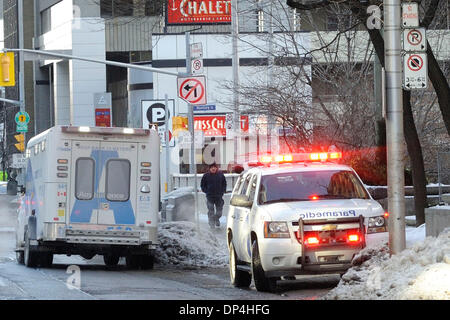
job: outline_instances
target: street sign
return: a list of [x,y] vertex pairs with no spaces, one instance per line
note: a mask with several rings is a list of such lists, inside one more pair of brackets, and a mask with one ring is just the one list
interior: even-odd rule
[[[148,129],[151,124],[155,124],[158,128],[158,133],[161,139],[161,144],[164,148],[166,144],[165,139],[165,123],[166,113],[165,100],[144,100],[141,102],[142,108],[142,122],[143,128]],[[169,100],[168,120],[169,130],[171,130],[172,126],[172,118],[174,114],[175,107],[174,104],[174,100]],[[175,141],[172,138],[172,133],[173,132],[169,131],[169,139],[170,143],[169,146],[172,147],[175,145]]]
[[196,75],[205,73],[204,72],[204,70],[203,59],[200,58],[194,59],[191,61],[191,70],[192,74]]
[[402,26],[405,27],[418,27],[419,25],[419,16],[418,3],[414,2],[409,2],[407,3],[402,3]]
[[28,123],[30,122],[30,118],[28,113],[26,112],[21,112],[18,112],[15,117],[15,121],[17,125],[16,130],[16,132],[23,133],[29,132],[28,131]]
[[214,104],[210,104],[208,105],[198,105],[194,106],[194,112],[201,112],[212,111],[216,111],[216,105]]
[[190,56],[191,54],[191,59],[202,59],[203,57],[203,47],[201,42],[197,43],[195,43],[191,44],[191,51]]
[[112,93],[94,93],[94,99],[95,121],[95,127],[112,127]]
[[408,28],[403,30],[403,49],[406,51],[411,51],[415,52],[420,51],[426,51],[427,49],[426,29],[424,28]]
[[181,77],[177,78],[178,97],[182,99],[191,104],[198,105],[204,105],[207,103],[206,92],[206,78],[203,76],[199,76],[195,77]]
[[15,121],[17,125],[26,125],[30,122],[30,118],[28,113],[26,112],[18,112],[15,117]]
[[[178,136],[177,140],[178,144],[181,149],[188,149],[191,147],[192,143],[192,139],[191,135],[189,131],[181,131]],[[194,144],[195,148],[203,148],[205,145],[205,134],[201,131],[196,131],[195,133],[194,140]]]
[[418,88],[423,89],[427,88],[427,57],[426,53],[409,53],[404,55],[403,59],[403,66],[404,64],[403,72],[404,76],[403,87],[407,90]]
[[22,153],[20,154],[12,154],[12,163],[11,168],[15,168],[18,169],[22,168],[26,168],[27,161],[26,160],[26,155]]
[[166,25],[182,25],[205,24],[231,24],[231,1],[219,0],[166,0]]
[[28,131],[28,125],[24,124],[25,125],[17,125],[16,128],[16,132],[21,133],[27,133]]

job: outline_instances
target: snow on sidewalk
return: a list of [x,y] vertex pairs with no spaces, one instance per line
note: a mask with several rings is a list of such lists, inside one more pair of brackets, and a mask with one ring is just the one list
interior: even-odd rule
[[200,220],[200,228],[198,231],[196,223],[184,221],[159,223],[158,236],[160,244],[157,249],[155,256],[155,261],[162,265],[176,265],[184,267],[224,267],[228,266],[228,252],[225,233],[225,227],[223,223],[221,228],[211,230],[207,224]]
[[354,300],[417,300],[421,299],[444,300],[450,300],[450,228],[441,233],[439,237],[428,237],[423,240],[425,225],[407,232],[407,240],[408,248],[400,253],[390,257],[389,250],[386,244],[377,247],[364,249],[353,259],[353,265],[342,278],[338,286],[327,294],[323,299]]

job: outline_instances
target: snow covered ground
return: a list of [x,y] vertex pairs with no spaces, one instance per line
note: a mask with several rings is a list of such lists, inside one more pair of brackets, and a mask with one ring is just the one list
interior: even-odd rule
[[157,263],[164,265],[177,265],[185,268],[208,267],[212,268],[217,267],[224,267],[228,266],[228,253],[225,230],[226,222],[226,217],[221,217],[221,222],[222,226],[213,230],[208,226],[207,215],[199,215],[199,230],[196,223],[184,221],[159,223],[158,233],[160,244],[155,255]]
[[338,286],[327,294],[323,299],[352,300],[420,300],[424,299],[441,300],[450,300],[450,227],[436,237],[425,237],[425,224],[417,228],[407,228],[407,249],[396,255],[390,256],[387,244],[372,248],[365,248],[353,261],[353,265],[342,278]]

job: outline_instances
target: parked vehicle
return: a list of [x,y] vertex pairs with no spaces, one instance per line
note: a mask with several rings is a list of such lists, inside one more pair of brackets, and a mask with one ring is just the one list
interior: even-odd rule
[[53,254],[80,255],[89,259],[96,255],[103,255],[105,264],[111,266],[117,265],[120,257],[125,257],[128,267],[149,269],[153,267],[153,253],[158,243],[157,236],[159,201],[159,166],[160,140],[156,131],[144,129],[56,126],[40,134],[29,141],[26,152],[27,162],[25,192],[18,215],[17,242],[17,260],[29,267],[52,265]]
[[230,261],[229,265],[231,282],[235,287],[249,287],[253,277],[256,289],[262,291],[274,291],[278,280],[304,274],[343,273],[350,267],[353,257],[369,243],[387,239],[387,215],[379,203],[372,198],[354,170],[348,166],[332,162],[329,158],[338,159],[342,153],[334,153],[264,156],[258,165],[244,172],[234,187],[229,209],[227,223],[227,234]]

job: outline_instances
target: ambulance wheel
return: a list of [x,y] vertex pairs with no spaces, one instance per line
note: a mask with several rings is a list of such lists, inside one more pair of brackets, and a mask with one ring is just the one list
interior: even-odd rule
[[230,243],[229,250],[229,268],[231,284],[235,287],[249,287],[252,279],[251,274],[245,271],[239,270],[237,268],[238,262],[237,264],[237,259],[234,247],[232,240]]
[[105,254],[103,257],[105,265],[108,267],[113,267],[117,266],[120,257],[118,255],[110,254]]
[[17,263],[22,264],[24,264],[24,251],[16,251],[16,257]]
[[52,266],[53,262],[53,253],[45,252],[43,253],[41,253],[40,260],[40,264],[42,267],[49,268]]
[[126,264],[127,268],[132,269],[138,269],[139,267],[139,256],[133,255],[128,255],[130,256],[126,256]]
[[277,282],[278,278],[272,277],[266,277],[261,262],[258,245],[257,241],[254,241],[252,247],[252,260],[251,264],[254,283],[257,290],[263,292],[275,292],[277,288]]
[[30,241],[28,231],[26,231],[25,236],[24,256],[24,264],[28,267],[33,268],[37,267],[39,260],[38,252],[31,250],[30,246]]

